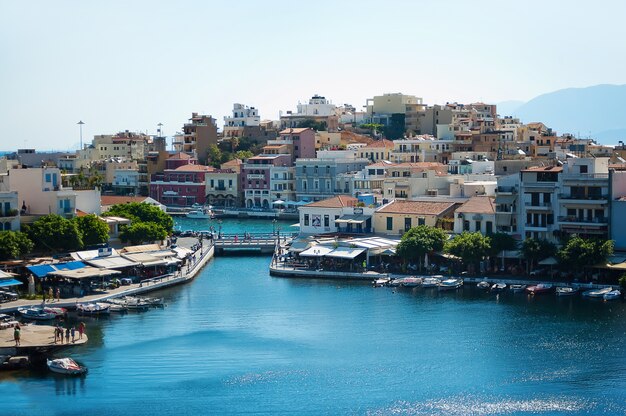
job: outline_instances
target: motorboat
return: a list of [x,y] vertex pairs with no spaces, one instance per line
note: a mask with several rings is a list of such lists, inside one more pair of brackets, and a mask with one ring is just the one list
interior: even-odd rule
[[427,277],[423,279],[422,283],[422,287],[427,288],[438,287],[441,282],[441,279],[436,277]]
[[42,308],[44,312],[51,313],[55,314],[55,317],[61,317],[67,314],[67,309],[59,307],[50,307],[46,306]]
[[55,319],[58,316],[54,313],[50,312],[46,312],[41,308],[33,307],[28,308],[19,308],[18,311],[23,318],[31,320],[42,320],[42,321]]
[[489,282],[485,281],[480,281],[482,282],[477,283],[476,287],[479,289],[487,290],[491,288],[491,284]]
[[440,291],[451,290],[455,290],[463,286],[463,280],[461,279],[445,279],[440,282],[438,286],[438,290]]
[[115,303],[107,302],[109,305],[109,310],[112,314],[113,312],[118,313],[123,313],[127,312],[128,309],[124,304],[120,303]]
[[60,374],[69,375],[82,375],[87,373],[87,368],[78,364],[77,362],[70,358],[59,358],[55,359],[47,359],[47,365],[50,371]]
[[501,292],[505,290],[507,286],[505,283],[496,283],[491,286],[490,291],[495,293],[496,292]]
[[509,289],[514,293],[518,293],[523,292],[526,290],[527,286],[523,284],[513,284],[509,286]]
[[610,286],[605,288],[599,289],[594,289],[583,292],[582,295],[586,297],[597,298],[603,298],[605,294],[607,294],[613,290]]
[[570,296],[575,295],[578,291],[579,290],[572,287],[566,286],[564,287],[559,287],[555,288],[556,296]]
[[422,278],[416,277],[407,277],[402,279],[401,286],[406,287],[416,287],[422,284],[423,280]]
[[186,218],[207,219],[214,218],[214,216],[211,210],[210,209],[205,207],[206,208],[196,209],[192,210],[186,213]]
[[621,295],[621,294],[620,290],[613,290],[609,292],[604,294],[603,297],[604,301],[619,299]]
[[535,295],[547,293],[553,290],[553,286],[552,284],[548,284],[540,283],[540,284],[529,286],[526,288],[526,292],[532,295]]
[[133,297],[129,296],[125,296],[127,297],[122,298],[123,301],[128,310],[139,311],[145,311],[150,309],[151,305],[140,298]]
[[381,278],[374,280],[373,283],[372,283],[374,287],[382,287],[388,285],[391,280],[392,279],[386,278]]
[[164,307],[165,305],[163,298],[142,297],[137,299],[144,302],[148,304],[153,307]]
[[79,315],[86,315],[93,316],[108,315],[110,312],[110,304],[106,303],[81,303],[76,305],[76,308]]

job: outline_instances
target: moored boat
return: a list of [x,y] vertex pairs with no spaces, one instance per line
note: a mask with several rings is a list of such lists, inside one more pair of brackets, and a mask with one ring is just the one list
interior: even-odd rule
[[374,280],[373,283],[372,283],[374,287],[382,287],[388,285],[391,279],[387,278],[381,278]]
[[436,277],[427,277],[423,279],[422,283],[422,287],[427,288],[437,287],[441,281],[442,280]]
[[610,286],[606,288],[596,289],[589,290],[582,293],[582,296],[586,297],[595,298],[603,298],[604,295],[612,291],[613,290]]
[[95,316],[106,315],[110,314],[110,304],[106,303],[80,303],[76,305],[76,307],[78,314],[83,315]]
[[61,317],[67,314],[67,309],[59,307],[49,307],[45,306],[47,307],[43,307],[43,311],[47,313],[52,313],[57,317]]
[[31,320],[50,320],[55,319],[57,315],[54,313],[45,311],[41,308],[33,307],[28,308],[19,308],[18,311],[23,318]]
[[526,288],[526,292],[532,295],[535,295],[548,293],[553,290],[553,286],[552,284],[548,284],[540,283],[540,284],[529,286]]
[[513,284],[509,286],[509,289],[514,293],[524,292],[526,290],[527,286],[528,285],[520,284]]
[[440,282],[438,286],[438,290],[442,291],[449,290],[454,290],[460,288],[463,284],[463,280],[461,279],[445,279]]
[[557,287],[555,290],[556,296],[570,296],[575,295],[578,291],[578,290],[572,287],[571,287],[565,286],[567,287]]
[[423,280],[422,278],[414,277],[407,277],[402,279],[401,286],[406,287],[415,287],[421,285]]
[[56,359],[47,359],[47,365],[50,371],[61,374],[68,375],[81,375],[87,373],[87,368],[78,364],[73,359],[69,358],[60,358]]
[[201,209],[195,209],[190,211],[186,213],[186,217],[188,218],[205,219],[213,218],[213,214],[211,210],[208,208],[203,208]]
[[485,281],[480,281],[482,282],[477,283],[476,287],[479,289],[487,290],[490,289],[491,285],[489,282]]
[[613,290],[603,295],[603,299],[606,301],[610,300],[614,300],[620,298],[621,294],[620,290]]
[[507,285],[504,283],[497,283],[493,285],[492,285],[490,290],[492,291],[490,292],[501,292],[506,289]]

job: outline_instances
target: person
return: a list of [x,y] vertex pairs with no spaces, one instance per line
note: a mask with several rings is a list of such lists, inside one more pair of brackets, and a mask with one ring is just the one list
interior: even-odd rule
[[48,291],[48,300],[49,298],[50,302],[53,302],[54,300],[54,294],[53,289],[51,286]]
[[58,326],[55,326],[54,329],[54,343],[57,344],[58,340]]
[[70,327],[66,328],[65,333],[65,337],[66,343],[69,343],[70,333],[70,328],[68,328]]
[[63,344],[63,329],[59,326],[57,326],[58,335],[60,343]]
[[19,325],[16,325],[14,329],[14,335],[15,345],[18,346],[20,345],[20,339],[21,331]]
[[79,339],[82,339],[84,331],[85,331],[85,324],[84,322],[80,322],[79,327],[78,325]]
[[73,326],[72,325],[71,331],[72,343],[76,342],[75,341],[75,336],[76,328]]
[[237,243],[238,241],[238,237],[236,234],[234,237],[234,242]]
[[56,291],[56,299],[58,303],[60,300],[60,288],[57,288]]

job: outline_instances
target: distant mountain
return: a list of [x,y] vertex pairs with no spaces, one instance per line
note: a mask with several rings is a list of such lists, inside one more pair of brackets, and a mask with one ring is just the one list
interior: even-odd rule
[[517,110],[520,107],[524,104],[524,101],[512,100],[508,100],[510,101],[505,101],[497,103],[497,110],[499,115],[503,116],[514,115]]
[[[522,122],[534,122],[539,121],[556,130],[559,134],[570,133],[585,137],[597,138],[600,143],[615,144],[619,140],[626,140],[626,85],[608,85],[604,84],[583,88],[570,88],[556,91],[538,96],[517,108],[512,114],[520,118]],[[498,113],[503,115],[507,114],[498,109]]]

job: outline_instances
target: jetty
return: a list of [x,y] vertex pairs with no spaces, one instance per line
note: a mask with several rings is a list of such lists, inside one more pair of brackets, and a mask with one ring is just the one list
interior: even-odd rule
[[276,248],[277,244],[285,244],[293,239],[291,236],[283,235],[272,233],[251,233],[244,236],[243,234],[221,234],[219,238],[214,240],[215,251],[215,255],[236,254],[243,252],[250,254],[255,252],[259,254],[272,255]]
[[14,339],[14,330],[12,327],[0,330],[0,355],[31,355],[36,354],[49,353],[87,343],[88,339],[87,335],[83,334],[82,338],[78,340],[78,331],[76,331],[76,336],[74,342],[70,341],[66,343],[64,338],[62,344],[59,340],[56,344],[54,335],[55,327],[50,325],[41,325],[29,324],[20,326],[20,345],[16,346]]

